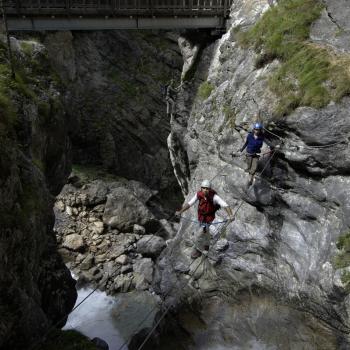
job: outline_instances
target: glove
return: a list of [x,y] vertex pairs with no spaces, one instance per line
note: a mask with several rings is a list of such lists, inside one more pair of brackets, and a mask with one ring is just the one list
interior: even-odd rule
[[176,211],[174,215],[176,216],[174,217],[180,218],[181,216],[181,212],[180,211]]

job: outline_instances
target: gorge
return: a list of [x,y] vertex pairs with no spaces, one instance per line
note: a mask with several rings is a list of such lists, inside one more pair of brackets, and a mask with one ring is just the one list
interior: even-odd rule
[[[350,4],[345,0],[279,0],[235,0],[232,6],[227,31],[218,36],[206,31],[125,31],[13,34],[11,44],[16,57],[16,79],[12,81],[3,40],[1,46],[0,142],[3,151],[0,160],[1,283],[0,310],[0,349],[25,349],[42,337],[54,323],[62,328],[76,300],[76,287],[68,268],[78,277],[77,287],[97,287],[111,296],[124,301],[114,315],[119,320],[121,336],[131,350],[138,349],[154,326],[159,323],[143,348],[148,349],[349,349],[349,219],[350,203],[349,154],[350,30],[349,26]],[[210,179],[213,187],[233,209],[236,219],[228,225],[212,225],[212,242],[208,255],[191,260],[192,236],[198,229],[195,207],[176,219],[173,213],[198,190],[203,179]],[[246,185],[249,178],[240,149],[251,126],[257,119],[264,124],[266,135],[275,147],[272,156],[261,156],[259,167],[260,175],[248,191]],[[161,88],[172,78],[183,84],[177,97],[177,112],[168,120]],[[216,222],[226,220],[225,210],[219,210]]]

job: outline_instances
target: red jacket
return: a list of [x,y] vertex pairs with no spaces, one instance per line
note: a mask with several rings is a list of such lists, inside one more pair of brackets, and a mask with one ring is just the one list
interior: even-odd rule
[[205,197],[204,193],[201,191],[197,192],[197,197],[199,201],[198,208],[198,221],[204,223],[211,223],[215,218],[215,212],[221,207],[219,206],[214,204],[213,200],[214,196],[217,193],[213,190],[209,190],[209,192],[208,197]]

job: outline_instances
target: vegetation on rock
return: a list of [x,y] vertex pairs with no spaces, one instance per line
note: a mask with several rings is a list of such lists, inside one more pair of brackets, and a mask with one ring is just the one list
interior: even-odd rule
[[348,67],[350,63],[350,57],[334,53],[331,49],[319,46],[309,41],[310,29],[312,23],[319,18],[323,7],[318,0],[283,0],[267,11],[253,28],[245,32],[239,32],[238,36],[240,44],[244,47],[252,46],[259,54],[256,63],[256,67],[261,67],[275,59],[280,60],[280,65],[269,80],[270,89],[279,97],[279,104],[276,111],[276,116],[285,116],[300,106],[310,106],[316,108],[324,107],[331,101],[337,101],[346,95],[350,93],[350,75]]
[[203,100],[207,99],[211,94],[214,88],[214,87],[210,82],[206,81],[199,86],[198,92],[198,96]]
[[[337,247],[340,251],[336,256],[334,260],[334,266],[338,269],[345,269],[350,267],[350,232],[348,232],[340,236],[337,242]],[[341,279],[347,292],[350,292],[350,271],[344,271],[342,274]]]

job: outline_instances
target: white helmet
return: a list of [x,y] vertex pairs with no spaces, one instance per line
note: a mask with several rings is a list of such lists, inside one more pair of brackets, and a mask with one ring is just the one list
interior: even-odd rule
[[203,187],[207,188],[211,188],[211,184],[209,180],[203,180],[201,184],[202,189]]

